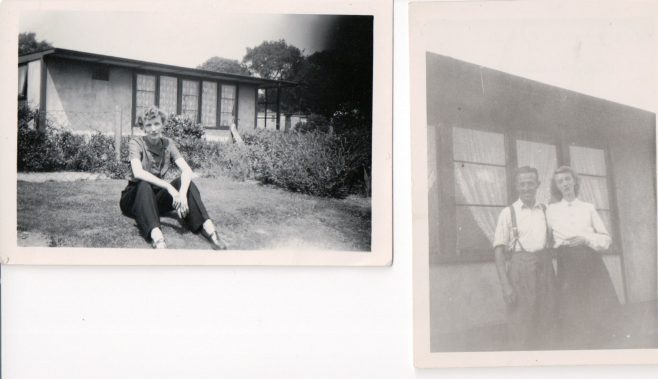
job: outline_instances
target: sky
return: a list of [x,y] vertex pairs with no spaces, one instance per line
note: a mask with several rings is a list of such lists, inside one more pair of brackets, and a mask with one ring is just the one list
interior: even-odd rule
[[228,16],[210,10],[205,12],[156,12],[34,11],[21,13],[19,32],[35,32],[38,40],[46,40],[56,47],[114,56],[189,67],[195,67],[214,55],[241,61],[248,47],[255,47],[265,40],[277,40],[282,38],[308,54],[325,49],[337,16],[322,15],[235,14]]
[[655,20],[653,14],[646,17],[619,17],[614,15],[571,17],[542,17],[517,17],[444,19],[426,25],[422,33],[432,37],[426,39],[426,50],[533,80],[646,110],[656,112],[657,54]]

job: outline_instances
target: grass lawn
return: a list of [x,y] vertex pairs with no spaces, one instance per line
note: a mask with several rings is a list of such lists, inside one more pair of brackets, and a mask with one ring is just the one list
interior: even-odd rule
[[[222,236],[231,249],[278,249],[293,248],[370,251],[371,220],[370,199],[351,197],[343,200],[327,199],[293,193],[252,182],[239,182],[223,178],[199,178],[194,180],[200,190],[210,216],[215,222]],[[150,244],[141,237],[134,220],[123,215],[118,206],[120,193],[126,184],[126,180],[98,180],[90,181],[33,183],[18,181],[17,205],[18,245],[23,246],[111,247],[118,248],[150,248]],[[209,249],[209,244],[202,236],[191,233],[174,216],[161,218],[163,232],[169,248],[186,249]]]

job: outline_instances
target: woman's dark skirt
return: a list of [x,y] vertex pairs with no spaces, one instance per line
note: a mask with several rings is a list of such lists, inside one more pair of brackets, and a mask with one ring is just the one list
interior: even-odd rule
[[599,252],[585,246],[563,247],[558,248],[557,265],[558,291],[558,324],[561,348],[568,349],[587,349],[610,348],[618,338],[618,331],[621,308],[617,295],[608,271]]

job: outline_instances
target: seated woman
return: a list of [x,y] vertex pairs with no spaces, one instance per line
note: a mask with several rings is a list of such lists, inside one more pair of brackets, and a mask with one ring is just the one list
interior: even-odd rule
[[[132,171],[132,177],[127,186],[121,193],[120,207],[123,214],[135,219],[144,237],[151,240],[152,247],[160,250],[167,247],[160,225],[159,214],[175,210],[179,217],[186,221],[190,228],[195,233],[199,231],[207,238],[214,250],[225,250],[226,246],[219,236],[214,224],[208,215],[198,189],[191,180],[192,170],[178,150],[173,140],[162,135],[167,116],[156,107],[151,107],[138,117],[137,123],[147,135],[141,137],[133,137],[129,143],[129,159]],[[172,161],[180,168],[182,175],[170,183],[162,179],[168,170]]]
[[547,206],[547,220],[553,232],[554,244],[557,252],[558,310],[558,323],[561,339],[561,347],[574,349],[611,347],[617,331],[620,306],[613,284],[600,252],[607,250],[611,243],[611,239],[594,205],[578,200],[579,188],[579,177],[571,167],[563,166],[555,171],[551,185],[551,194],[558,201]]

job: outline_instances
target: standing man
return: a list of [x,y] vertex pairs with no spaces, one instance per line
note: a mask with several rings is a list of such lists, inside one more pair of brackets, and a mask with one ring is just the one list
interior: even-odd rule
[[555,285],[555,274],[549,246],[550,235],[546,220],[545,205],[536,202],[536,194],[540,183],[537,169],[529,166],[519,167],[515,173],[515,184],[519,199],[501,211],[498,220],[494,238],[494,248],[496,265],[504,299],[507,307],[508,341],[510,349],[519,350],[548,349],[553,345],[556,306]]

